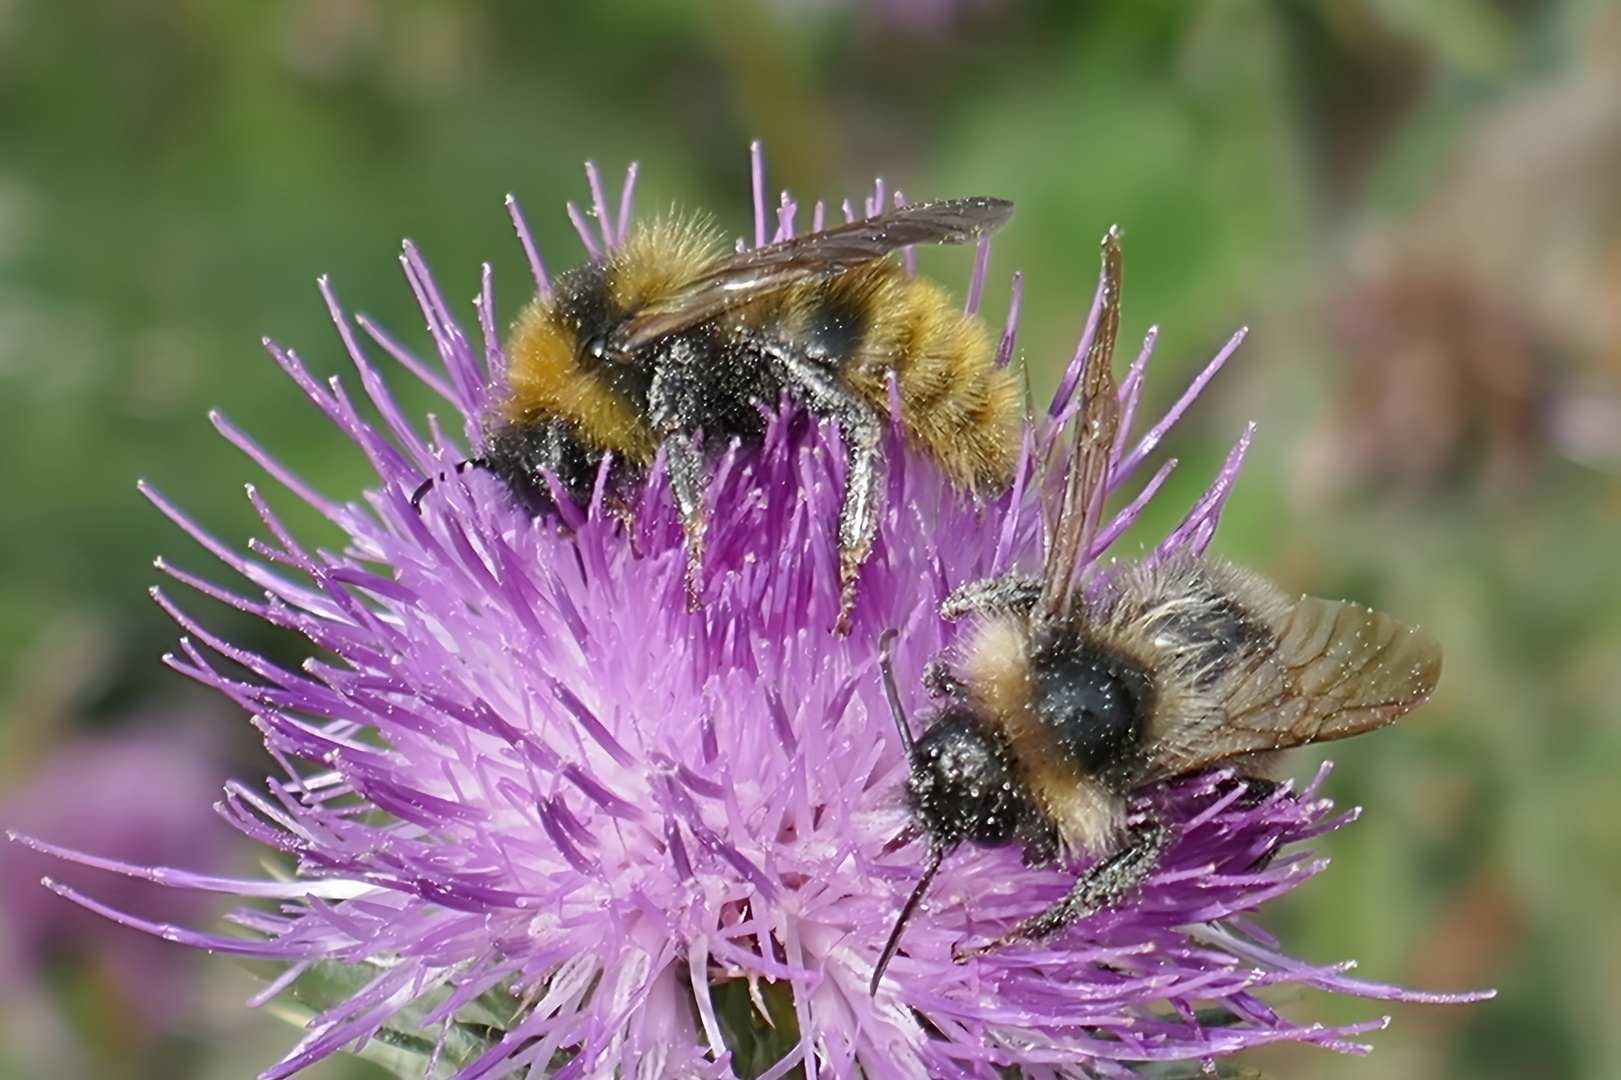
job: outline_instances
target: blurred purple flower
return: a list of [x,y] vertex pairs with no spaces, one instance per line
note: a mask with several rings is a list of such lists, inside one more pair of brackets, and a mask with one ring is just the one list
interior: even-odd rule
[[[1039,907],[1073,880],[1073,871],[1023,868],[1015,850],[958,849],[948,860],[877,995],[868,994],[872,966],[922,863],[923,841],[902,845],[907,767],[876,673],[878,634],[898,625],[895,661],[911,709],[921,712],[920,673],[956,632],[936,611],[960,583],[1039,564],[1042,525],[1028,467],[1014,489],[988,506],[975,504],[892,437],[879,538],[864,571],[850,636],[829,634],[839,603],[835,528],[845,460],[832,427],[785,403],[758,451],[732,451],[713,468],[701,611],[686,610],[682,532],[658,467],[628,521],[597,504],[534,520],[484,471],[451,472],[477,445],[504,368],[488,268],[476,304],[481,341],[466,338],[414,246],[401,257],[441,365],[428,366],[361,315],[354,322],[460,413],[462,443],[430,421],[426,439],[402,415],[325,281],[322,289],[380,423],[366,421],[340,383],[319,383],[292,352],[266,342],[277,363],[368,456],[381,482],[362,502],[336,503],[312,490],[221,416],[219,431],[350,538],[343,553],[306,550],[252,487],[247,494],[272,538],[236,554],[150,489],[162,510],[266,595],[259,601],[164,563],[176,580],[306,636],[321,652],[295,672],[231,646],[157,594],[188,634],[171,664],[247,707],[287,773],[262,794],[233,783],[222,810],[237,827],[296,860],[291,880],[249,882],[150,870],[34,845],[108,869],[283,903],[232,916],[253,938],[220,937],[136,919],[59,885],[58,891],[124,922],[197,946],[289,962],[257,1001],[328,979],[305,1040],[264,1076],[286,1076],[342,1047],[360,1045],[403,1072],[475,1078],[532,1068],[562,1076],[832,1076],[1133,1075],[1131,1062],[1196,1062],[1282,1039],[1356,1052],[1352,1037],[1384,1021],[1333,1028],[1293,1023],[1262,1003],[1267,988],[1290,983],[1375,998],[1433,1000],[1291,960],[1238,914],[1294,887],[1324,865],[1279,849],[1344,824],[1312,784],[1247,805],[1222,773],[1182,779],[1148,795],[1180,829],[1163,863],[1130,905],[1097,913],[1054,942],[1010,947],[964,965],[952,962],[952,944]],[[1212,485],[1158,551],[1205,548],[1248,443],[1247,432]],[[1159,425],[1115,452],[1111,484],[1127,481],[1241,339],[1236,335]],[[624,242],[634,173],[614,214],[592,169],[596,229],[569,207],[590,252]],[[1098,310],[1097,300],[1059,400],[1027,433],[1027,462],[1056,446]],[[1167,476],[1169,462],[1098,538],[1098,559]],[[1154,334],[1120,386],[1129,428]],[[757,157],[755,245],[771,238]],[[515,205],[512,213],[541,290],[548,281]],[[794,235],[796,207],[784,195],[774,234]],[[418,513],[410,498],[427,476],[440,478]],[[977,308],[986,264],[982,248],[968,302]],[[1018,280],[1002,354],[1012,354]],[[865,212],[889,205],[881,185]]]
[[[31,771],[28,782],[0,805],[0,820],[9,828],[95,851],[141,866],[177,862],[208,868],[222,862],[231,836],[208,811],[223,769],[221,748],[208,725],[221,719],[214,714],[167,719],[160,725],[145,717],[107,735],[79,737],[58,746]],[[95,876],[16,845],[0,845],[0,1004],[32,992],[54,963],[87,968],[148,1037],[162,1030],[189,1008],[184,957],[158,940],[116,929],[103,919],[60,903],[37,886],[47,871],[75,886],[88,886]],[[148,919],[190,919],[206,917],[206,897],[167,891],[137,880],[100,890],[105,902]]]

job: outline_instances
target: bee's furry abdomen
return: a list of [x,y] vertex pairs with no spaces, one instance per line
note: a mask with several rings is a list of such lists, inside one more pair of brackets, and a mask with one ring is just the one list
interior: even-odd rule
[[1157,695],[1146,726],[1150,760],[1143,779],[1186,771],[1180,763],[1198,760],[1208,764],[1271,747],[1226,734],[1228,694],[1237,683],[1263,666],[1276,649],[1278,629],[1286,619],[1292,602],[1265,579],[1222,562],[1177,556],[1119,568],[1117,574],[1106,581],[1081,617],[1089,637],[1100,646],[1127,656],[1154,674]]
[[943,288],[928,279],[907,276],[903,268],[887,262],[878,262],[834,278],[818,303],[826,308],[867,312],[868,323],[853,350],[842,360],[840,371],[851,387],[883,415],[889,413],[888,373],[894,371],[901,404],[901,415],[908,439],[921,447],[959,487],[979,491],[997,490],[1008,481],[1017,462],[1021,404],[1019,387],[1009,372],[995,365],[993,346],[981,320],[967,314]]
[[1085,614],[1089,635],[1102,646],[1133,658],[1154,675],[1158,695],[1148,725],[1149,779],[1177,775],[1228,761],[1243,770],[1270,752],[1361,733],[1393,721],[1428,698],[1440,671],[1440,650],[1431,639],[1385,615],[1349,602],[1289,597],[1259,575],[1216,560],[1179,556],[1124,568],[1101,586]]

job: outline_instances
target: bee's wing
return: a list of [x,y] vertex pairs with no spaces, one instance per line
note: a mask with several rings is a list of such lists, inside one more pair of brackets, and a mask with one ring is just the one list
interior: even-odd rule
[[[1074,445],[1068,459],[1069,472],[1064,484],[1059,507],[1045,506],[1044,518],[1049,524],[1041,609],[1054,618],[1068,617],[1077,592],[1076,572],[1097,531],[1107,490],[1109,462],[1120,418],[1120,407],[1112,366],[1119,325],[1122,258],[1117,229],[1111,228],[1101,243],[1103,302],[1080,377],[1081,409],[1073,421]],[[1044,500],[1050,495],[1042,484]]]
[[659,310],[628,321],[612,345],[619,358],[627,359],[659,339],[705,323],[730,311],[807,278],[835,274],[908,246],[931,243],[958,244],[973,240],[1002,226],[1013,217],[1014,207],[1010,201],[985,197],[919,203],[873,217],[724,258],[697,276],[682,295]]
[[1178,775],[1239,756],[1349,737],[1390,723],[1427,700],[1436,685],[1441,669],[1441,651],[1434,639],[1388,616],[1347,601],[1330,601],[1308,596],[1286,605],[1270,620],[1274,634],[1269,642],[1239,650],[1228,673],[1211,679],[1216,696],[1209,709],[1170,709],[1162,714],[1151,757],[1151,770],[1155,776]]

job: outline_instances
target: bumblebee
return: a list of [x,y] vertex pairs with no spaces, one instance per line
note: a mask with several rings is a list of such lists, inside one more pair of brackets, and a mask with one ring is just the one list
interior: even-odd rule
[[1442,656],[1435,641],[1385,615],[1352,603],[1286,595],[1259,575],[1223,562],[1185,553],[1100,569],[1087,581],[1076,570],[1098,529],[1120,409],[1111,367],[1118,324],[1122,258],[1113,230],[1103,244],[1105,302],[1081,378],[1083,397],[1065,477],[1048,491],[1062,492],[1040,579],[1012,576],[966,585],[946,600],[943,617],[972,619],[956,664],[934,663],[926,679],[944,700],[915,741],[903,713],[889,657],[892,630],[881,640],[880,671],[910,767],[907,795],[916,830],[929,837],[926,865],[874,967],[873,994],[945,855],[964,842],[993,846],[1020,841],[1031,866],[1093,858],[1067,895],[992,941],[957,951],[959,961],[1017,941],[1053,935],[1091,912],[1121,902],[1151,872],[1171,841],[1170,828],[1159,820],[1127,821],[1132,796],[1147,785],[1219,765],[1264,786],[1264,767],[1277,750],[1356,735],[1388,724],[1427,700],[1439,677]]
[[644,475],[662,452],[689,551],[688,597],[695,605],[703,536],[706,459],[734,439],[757,443],[765,430],[760,405],[775,406],[784,394],[837,424],[850,461],[837,532],[842,596],[838,629],[846,633],[857,577],[876,533],[880,446],[893,378],[906,437],[932,457],[955,484],[980,493],[1005,486],[1017,462],[1022,395],[1011,374],[997,365],[986,328],[930,280],[910,275],[884,255],[915,244],[970,242],[1008,222],[1014,206],[996,198],[968,198],[919,204],[750,251],[721,256],[714,234],[691,222],[667,222],[638,230],[618,251],[559,276],[552,293],[535,299],[517,318],[508,344],[507,397],[494,411],[478,464],[494,472],[520,497],[546,499],[548,473],[576,503],[587,500],[606,458],[612,475]]

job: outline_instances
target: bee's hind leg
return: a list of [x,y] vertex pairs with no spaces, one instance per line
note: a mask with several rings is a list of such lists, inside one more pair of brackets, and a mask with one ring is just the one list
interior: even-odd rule
[[793,386],[836,420],[848,455],[848,470],[838,527],[840,586],[840,605],[834,632],[842,636],[848,634],[860,569],[869,555],[877,530],[878,460],[883,428],[881,416],[871,405],[838,380],[832,369],[785,349],[777,354]]
[[689,611],[700,608],[700,591],[706,512],[703,495],[704,464],[701,452],[695,447],[691,434],[677,431],[667,436],[662,443],[668,474],[685,537],[687,554],[686,593]]
[[954,958],[960,963],[1015,942],[1049,936],[1098,910],[1118,904],[1143,882],[1158,863],[1170,841],[1170,830],[1160,821],[1150,820],[1130,829],[1124,844],[1116,852],[1100,860],[1079,877],[1068,894],[1043,912],[1020,923],[1011,931],[988,943],[968,948],[953,948]]
[[839,521],[840,605],[835,630],[841,636],[850,633],[850,615],[854,605],[857,581],[861,567],[869,555],[877,530],[878,447],[881,429],[878,420],[863,403],[857,402],[858,409],[847,419],[840,417],[840,429],[848,449],[849,467]]

